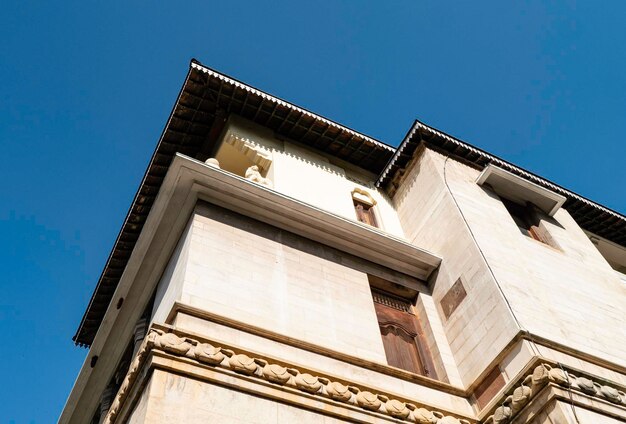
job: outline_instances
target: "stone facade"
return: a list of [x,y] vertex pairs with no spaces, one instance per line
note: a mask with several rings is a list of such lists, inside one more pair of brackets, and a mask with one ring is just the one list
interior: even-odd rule
[[[552,217],[539,211],[541,230],[550,234],[550,245],[522,234],[502,198],[489,186],[477,184],[482,169],[423,143],[414,150],[407,165],[393,177],[394,190],[377,186],[378,175],[335,155],[293,140],[235,114],[226,116],[211,153],[174,158],[112,299],[123,299],[110,305],[59,422],[152,423],[168,422],[273,423],[409,422],[422,424],[583,423],[626,422],[626,285],[574,219],[563,206]],[[416,338],[422,360],[428,354],[429,377],[391,365],[389,342],[382,335],[381,307],[373,301],[372,289],[388,293],[392,307],[395,299],[409,299],[408,313],[419,323]],[[364,205],[377,228],[357,221],[356,205]]]

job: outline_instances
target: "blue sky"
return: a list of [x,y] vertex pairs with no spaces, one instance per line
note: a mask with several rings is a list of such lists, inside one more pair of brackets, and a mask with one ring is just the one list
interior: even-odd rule
[[5,341],[0,346],[0,400],[0,423],[46,423],[56,421],[86,353],[71,341],[186,74],[192,56],[215,69],[396,146],[416,118],[500,156],[622,213],[626,212],[626,173],[624,140],[626,136],[626,1],[584,2],[420,1],[390,2],[340,1],[299,4],[295,2],[141,2],[127,3],[47,2],[4,2],[0,19],[0,142],[4,159],[0,168],[0,329]]

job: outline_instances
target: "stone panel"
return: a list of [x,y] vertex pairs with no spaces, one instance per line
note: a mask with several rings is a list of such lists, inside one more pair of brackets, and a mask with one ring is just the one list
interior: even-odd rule
[[[463,384],[468,387],[494,360],[517,332],[515,323],[475,243],[467,226],[445,184],[442,166],[434,152],[425,151],[408,172],[394,199],[400,221],[409,241],[444,258],[432,284],[432,297],[438,311],[449,346]],[[447,320],[441,307],[441,301],[458,279],[462,279],[466,296]]]
[[521,234],[513,220],[497,195],[474,183],[480,172],[453,160],[446,161],[444,156],[429,151],[430,156],[441,170],[446,165],[448,184],[495,276],[523,329],[553,341],[626,367],[626,329],[624,325],[624,306],[626,302],[626,287],[565,209],[560,209],[552,219],[544,215],[542,223],[561,249],[555,249]]
[[330,417],[271,400],[250,395],[230,389],[165,372],[157,370],[153,373],[149,395],[150,401],[144,424],[169,422],[191,424],[216,422],[222,424],[234,424],[307,423],[315,423],[334,424],[348,422],[336,418]]
[[[163,299],[173,299],[215,314],[239,320],[292,337],[352,355],[379,362],[386,362],[366,273],[359,269],[359,261],[336,250],[262,223],[205,203],[199,203],[191,227],[188,256],[182,290],[175,286],[168,288],[179,292],[179,297],[166,295]],[[157,305],[158,310],[172,309],[170,304]],[[388,276],[389,271],[381,268],[381,272]]]

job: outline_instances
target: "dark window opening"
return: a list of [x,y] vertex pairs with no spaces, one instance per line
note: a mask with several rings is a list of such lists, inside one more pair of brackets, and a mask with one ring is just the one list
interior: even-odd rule
[[513,219],[521,233],[526,236],[556,248],[558,247],[546,229],[541,226],[541,218],[534,204],[528,203],[524,206],[506,199],[501,199],[504,205]]
[[389,365],[432,378],[437,378],[429,351],[427,347],[422,329],[417,317],[412,313],[412,303],[408,300],[377,290],[372,290],[375,308],[387,361]]
[[378,227],[376,218],[374,212],[374,206],[367,204],[353,198],[353,202],[355,209],[357,220],[361,222],[369,225],[374,227]]

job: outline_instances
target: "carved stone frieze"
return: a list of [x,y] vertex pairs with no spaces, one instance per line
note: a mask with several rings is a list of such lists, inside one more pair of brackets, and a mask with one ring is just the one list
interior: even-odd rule
[[358,405],[365,409],[372,411],[378,411],[380,408],[382,403],[378,395],[372,393],[368,391],[359,391],[356,396],[356,401]]
[[325,379],[320,379],[320,377],[314,376],[310,374],[306,373],[297,373],[294,378],[294,382],[297,388],[306,392],[311,393],[318,393],[324,384],[328,385],[329,381]]
[[543,387],[550,383],[589,395],[603,399],[616,404],[626,405],[626,393],[612,386],[594,381],[590,378],[576,375],[561,368],[545,363],[536,366],[521,382],[502,402],[483,423],[490,424],[506,424],[512,421],[515,417]]
[[321,396],[365,410],[386,415],[392,418],[420,424],[471,424],[468,420],[462,419],[433,410],[391,398],[387,395],[359,389],[358,387],[331,380],[327,377],[317,376],[270,362],[261,358],[253,358],[243,353],[239,353],[186,337],[181,337],[173,333],[153,328],[149,332],[131,366],[104,422],[109,423],[115,422],[143,363],[152,349],[158,349],[173,355],[185,357],[206,365],[227,369],[251,377],[259,378],[274,384],[290,387],[317,396]]
[[356,392],[356,388],[349,387],[335,381],[336,382],[329,382],[326,386],[326,394],[331,398],[338,401],[343,402],[348,402],[352,397],[352,391]]
[[388,414],[396,418],[402,419],[406,419],[409,417],[411,410],[415,410],[415,406],[413,405],[402,402],[395,399],[390,399],[385,402],[385,409]]
[[[126,398],[139,373],[144,362],[152,349],[157,349],[170,354],[187,358],[202,364],[225,369],[253,378],[258,378],[274,384],[299,390],[310,395],[322,396],[337,402],[346,404],[366,410],[386,415],[392,418],[419,424],[471,424],[468,420],[444,414],[443,412],[394,399],[385,394],[365,390],[322,376],[317,376],[265,360],[206,343],[187,337],[182,337],[173,333],[154,328],[149,331],[131,365],[105,419],[104,423],[114,423]],[[626,407],[626,393],[615,386],[597,380],[590,376],[578,376],[561,368],[545,363],[541,363],[519,381],[518,385],[505,393],[506,396],[492,414],[482,422],[486,424],[509,424],[543,387],[550,383],[602,399]]]
[[269,149],[254,141],[231,133],[224,141],[226,143],[231,145],[247,157],[261,169],[264,170],[268,170],[272,162],[272,155]]

